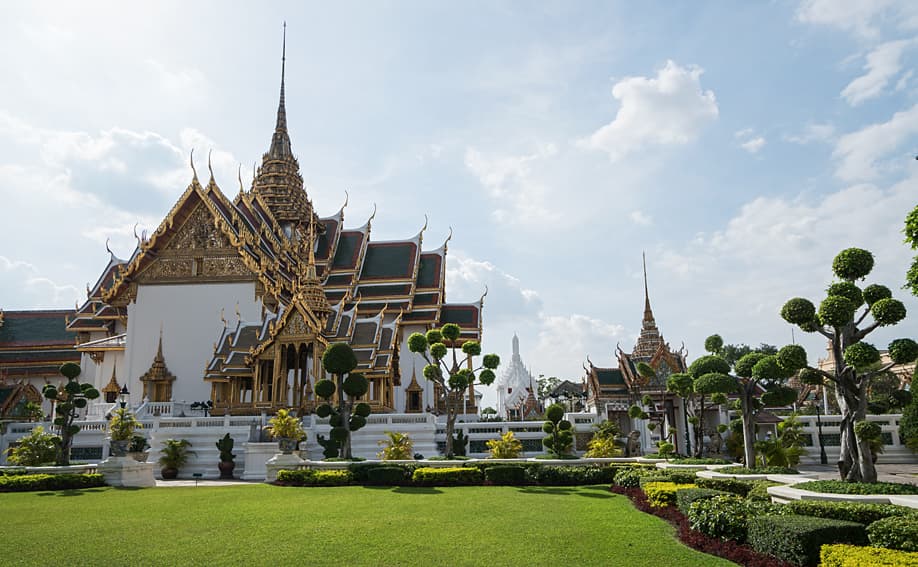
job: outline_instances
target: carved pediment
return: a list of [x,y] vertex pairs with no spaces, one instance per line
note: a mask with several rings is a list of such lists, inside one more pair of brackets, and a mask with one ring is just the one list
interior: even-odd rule
[[214,225],[213,218],[209,210],[203,204],[199,204],[193,211],[186,221],[169,242],[165,248],[167,250],[185,250],[199,253],[208,250],[232,248],[231,244],[225,235]]

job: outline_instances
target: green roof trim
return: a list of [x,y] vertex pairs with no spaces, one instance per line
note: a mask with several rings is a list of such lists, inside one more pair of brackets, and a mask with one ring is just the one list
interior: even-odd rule
[[377,244],[371,243],[368,246],[361,275],[361,279],[409,278],[413,275],[413,271],[417,248],[416,244],[412,242],[400,242],[398,243],[381,243]]
[[332,268],[343,268],[352,267],[356,265],[358,253],[364,237],[363,233],[357,232],[345,232],[340,235],[333,262],[332,263]]
[[465,328],[473,328],[477,330],[478,324],[478,308],[474,306],[454,306],[444,305],[441,311],[440,320],[440,324],[453,323]]
[[53,345],[70,346],[74,344],[75,334],[66,328],[66,317],[75,314],[70,310],[62,310],[60,311],[8,311],[4,313],[4,321],[0,329],[0,348],[21,345]]
[[609,369],[602,369],[596,368],[595,370],[600,385],[619,385],[626,386],[625,381],[621,370],[617,368]]
[[438,288],[440,283],[440,277],[442,257],[438,254],[422,254],[421,256],[417,280],[417,286],[420,288]]

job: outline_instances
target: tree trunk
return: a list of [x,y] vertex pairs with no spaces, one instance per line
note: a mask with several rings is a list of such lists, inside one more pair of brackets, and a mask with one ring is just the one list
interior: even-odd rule
[[445,456],[448,460],[454,458],[453,439],[453,435],[455,424],[457,417],[455,398],[454,392],[451,391],[445,396],[447,408],[446,439],[446,445]]
[[698,417],[698,424],[697,428],[695,453],[698,458],[703,457],[703,453],[704,447],[703,443],[704,431],[704,413],[705,409],[704,402],[704,396],[702,395],[700,399],[700,409]]
[[744,464],[746,468],[752,468],[755,466],[754,453],[755,429],[754,416],[752,406],[752,393],[749,385],[743,385],[741,393],[741,402],[743,433],[744,447]]

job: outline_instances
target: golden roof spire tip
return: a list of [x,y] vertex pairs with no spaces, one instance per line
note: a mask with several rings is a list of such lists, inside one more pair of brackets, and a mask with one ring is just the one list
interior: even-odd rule
[[193,180],[197,182],[197,175],[193,160],[194,148],[192,148],[190,152],[190,165],[193,172]]
[[207,163],[210,176],[210,182],[214,182],[214,175],[211,162],[212,147],[208,152],[208,161]]

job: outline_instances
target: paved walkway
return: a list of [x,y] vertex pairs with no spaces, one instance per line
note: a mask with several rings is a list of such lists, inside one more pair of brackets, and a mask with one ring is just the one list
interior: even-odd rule
[[[918,464],[880,464],[876,466],[878,477],[878,481],[885,482],[892,482],[918,484]],[[840,477],[836,465],[829,465],[801,465],[798,469],[802,472],[809,472],[816,473],[821,480],[835,480]]]
[[156,487],[193,487],[198,486],[205,487],[228,486],[259,484],[263,481],[245,481],[236,479],[232,480],[210,480],[204,479],[196,481],[187,479],[167,480],[155,479]]

